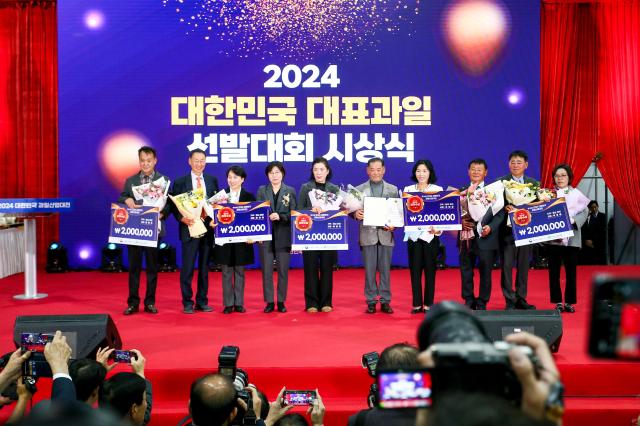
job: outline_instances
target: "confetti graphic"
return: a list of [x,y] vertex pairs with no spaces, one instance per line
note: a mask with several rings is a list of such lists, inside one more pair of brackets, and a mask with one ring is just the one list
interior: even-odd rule
[[180,22],[187,26],[186,34],[199,36],[207,40],[221,40],[224,46],[221,53],[243,57],[268,57],[276,55],[289,59],[310,60],[323,53],[330,53],[340,57],[356,58],[358,53],[366,49],[377,49],[380,34],[406,32],[412,34],[412,21],[419,12],[420,0],[220,0],[199,0],[192,2],[181,0],[163,0],[163,5],[168,8],[174,7]]

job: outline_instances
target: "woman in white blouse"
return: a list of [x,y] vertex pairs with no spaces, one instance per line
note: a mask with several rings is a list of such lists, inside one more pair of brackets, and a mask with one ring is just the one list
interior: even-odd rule
[[[412,290],[413,308],[411,312],[417,314],[428,310],[434,301],[436,266],[436,262],[439,246],[439,236],[443,232],[431,230],[405,232],[404,241],[407,241],[409,266]],[[425,159],[416,161],[413,167],[411,178],[416,183],[405,187],[403,192],[438,192],[444,189],[435,184],[437,178],[431,161]],[[424,270],[425,281],[423,293],[422,275]]]

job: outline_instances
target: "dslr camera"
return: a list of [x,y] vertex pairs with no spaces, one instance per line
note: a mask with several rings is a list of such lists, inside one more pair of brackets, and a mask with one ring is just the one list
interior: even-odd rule
[[238,411],[238,415],[234,420],[234,425],[255,425],[257,417],[253,409],[252,394],[245,389],[249,384],[249,377],[247,372],[237,367],[240,350],[238,346],[223,346],[220,351],[218,358],[218,373],[227,376],[232,381],[237,394],[237,398],[241,399],[246,403],[247,407],[246,413],[240,406]]

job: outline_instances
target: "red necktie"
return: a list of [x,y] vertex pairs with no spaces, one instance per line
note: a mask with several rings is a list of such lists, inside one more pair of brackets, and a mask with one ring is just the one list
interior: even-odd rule
[[[202,178],[201,176],[197,176],[197,189],[202,189]],[[203,208],[201,212],[201,218],[203,219],[207,217],[207,214]]]

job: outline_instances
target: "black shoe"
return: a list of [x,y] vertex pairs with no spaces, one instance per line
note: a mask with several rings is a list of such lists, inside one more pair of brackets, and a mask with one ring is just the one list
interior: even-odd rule
[[565,309],[563,303],[557,303],[556,306],[556,310],[561,313],[564,312]]
[[373,314],[376,313],[376,303],[369,303],[365,312],[365,313],[369,314]]
[[233,311],[233,306],[228,306],[224,308],[222,313],[225,314],[231,314]]
[[535,310],[536,308],[535,306],[530,304],[524,299],[521,298],[516,301],[515,308],[521,310]]
[[128,306],[123,313],[125,315],[131,315],[131,314],[139,312],[139,307],[137,306]]
[[148,304],[150,305],[145,305],[144,310],[145,312],[153,314],[157,314],[158,312],[157,308],[152,304]]
[[565,312],[570,313],[575,313],[575,309],[574,305],[566,303],[564,306],[564,308]]
[[277,308],[278,312],[282,313],[286,313],[287,311],[286,306],[285,308],[284,302],[278,302],[277,304]]
[[235,312],[241,313],[245,313],[246,311],[244,307],[240,305],[236,305],[234,308]]
[[415,307],[411,310],[411,314],[419,314],[424,312],[423,307]]
[[515,305],[513,303],[507,302],[505,306],[505,310],[513,310],[515,309]]
[[275,303],[267,303],[263,311],[265,313],[269,313],[273,312],[275,307],[274,304]]
[[465,304],[469,309],[474,310],[476,309],[476,301],[474,300],[469,300],[471,301],[466,301]]
[[183,313],[188,314],[194,314],[195,312],[193,307],[191,306],[187,306],[183,308]]
[[486,305],[480,303],[476,303],[475,308],[475,310],[482,311],[486,311]]
[[210,306],[208,305],[198,305],[196,304],[194,309],[197,311],[208,312],[212,312],[213,310],[214,309]]
[[381,311],[384,313],[391,314],[394,312],[389,303],[382,303],[381,306]]

